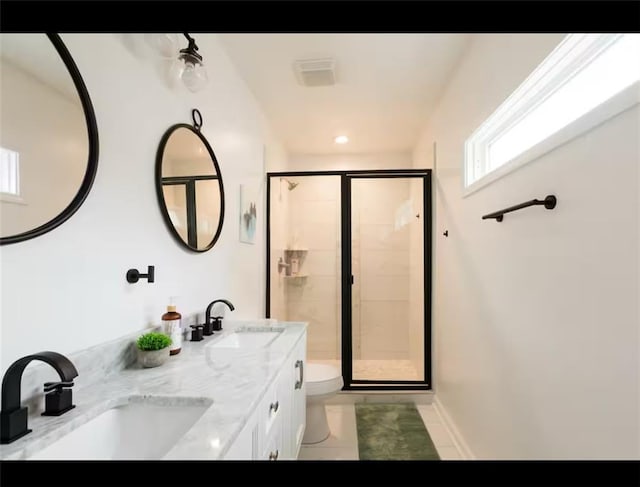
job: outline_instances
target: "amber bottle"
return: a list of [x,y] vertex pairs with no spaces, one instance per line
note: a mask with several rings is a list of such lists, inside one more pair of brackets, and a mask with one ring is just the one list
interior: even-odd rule
[[170,346],[170,355],[175,355],[181,352],[182,339],[181,318],[181,314],[176,311],[176,305],[168,305],[166,313],[162,315],[162,319],[164,332],[166,334],[172,339],[172,343]]

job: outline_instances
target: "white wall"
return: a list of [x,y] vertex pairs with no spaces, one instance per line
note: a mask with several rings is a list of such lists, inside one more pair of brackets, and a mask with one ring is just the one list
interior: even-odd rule
[[[416,167],[432,167],[433,141],[437,143],[435,198],[437,217],[435,231],[435,394],[474,456],[484,459],[624,459],[640,457],[638,265],[639,231],[639,108],[632,108],[464,199],[461,194],[461,173],[464,139],[511,93],[563,37],[557,34],[533,35],[476,35],[413,154]],[[535,207],[506,217],[503,223],[481,220],[482,214],[546,194],[556,194],[559,202],[553,213]],[[448,228],[449,238],[441,235]]]
[[[91,192],[80,210],[62,226],[41,237],[1,248],[2,282],[1,361],[2,369],[23,355],[48,349],[67,354],[158,323],[170,296],[176,295],[178,310],[185,315],[200,313],[212,299],[226,297],[235,304],[234,319],[264,316],[264,208],[260,209],[255,245],[239,243],[239,183],[259,183],[264,202],[264,152],[275,166],[285,152],[269,137],[261,110],[219,45],[215,35],[201,34],[196,38],[210,75],[210,84],[202,93],[192,94],[180,86],[170,89],[159,77],[155,67],[135,47],[140,36],[101,34],[64,34],[63,39],[81,71],[95,109],[100,140],[100,156],[97,176]],[[226,216],[220,240],[209,252],[195,254],[178,246],[164,225],[156,199],[154,183],[155,154],[161,137],[171,124],[191,122],[190,109],[199,108],[205,121],[202,130],[214,149],[223,175],[226,201]],[[125,274],[130,267],[145,271],[147,265],[156,265],[156,283],[127,284]]]

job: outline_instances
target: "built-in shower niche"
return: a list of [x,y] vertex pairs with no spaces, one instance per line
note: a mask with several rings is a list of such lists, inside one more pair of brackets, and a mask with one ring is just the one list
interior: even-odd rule
[[308,249],[303,247],[292,248],[284,249],[284,264],[286,265],[283,276],[289,283],[302,285],[308,276],[308,272],[306,270],[305,261],[308,253]]

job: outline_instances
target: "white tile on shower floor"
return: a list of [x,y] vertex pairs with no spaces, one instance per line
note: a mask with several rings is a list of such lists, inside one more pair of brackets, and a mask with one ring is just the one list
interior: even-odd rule
[[[358,379],[381,380],[423,380],[423,374],[416,369],[415,365],[412,361],[400,359],[382,360],[365,360],[357,359],[353,361],[353,378]],[[321,363],[331,365],[341,370],[341,361],[333,359],[332,360],[315,358],[309,360],[310,363]],[[393,396],[386,393],[382,395]]]

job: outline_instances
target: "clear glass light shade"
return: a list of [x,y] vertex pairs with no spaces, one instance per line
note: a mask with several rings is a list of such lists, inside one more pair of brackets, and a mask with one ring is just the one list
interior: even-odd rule
[[171,60],[166,60],[165,68],[165,72],[166,80],[171,88],[173,88],[183,83],[181,77],[185,67],[185,63],[177,57]]
[[176,56],[180,48],[178,36],[175,34],[145,34],[144,37],[146,42],[153,50],[156,55],[165,59],[169,59]]
[[208,76],[205,68],[203,64],[195,64],[187,61],[181,74],[181,78],[185,86],[192,92],[197,92],[204,88],[208,81]]

